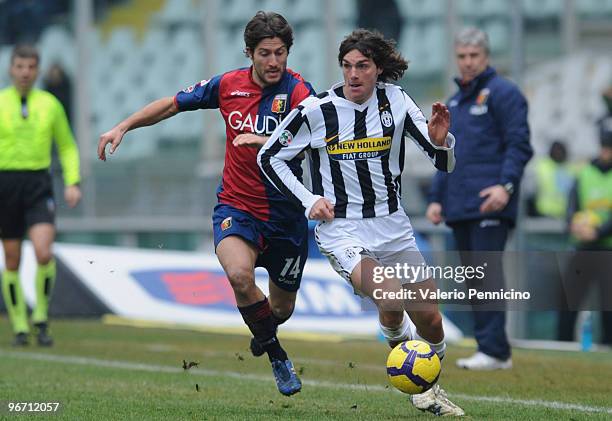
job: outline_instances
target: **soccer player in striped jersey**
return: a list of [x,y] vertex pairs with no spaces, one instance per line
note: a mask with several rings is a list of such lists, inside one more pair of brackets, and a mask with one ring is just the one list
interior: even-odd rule
[[[417,291],[421,289],[435,290],[435,283],[425,270],[411,279],[399,279],[399,275],[381,279],[382,269],[398,264],[424,268],[424,260],[417,247],[410,222],[400,205],[400,178],[403,167],[404,137],[408,133],[439,170],[451,172],[454,167],[454,137],[449,132],[450,116],[445,104],[433,103],[431,119],[428,123],[420,110],[402,88],[385,81],[399,79],[407,68],[407,63],[396,50],[393,41],[387,40],[379,33],[360,29],[348,35],[340,45],[338,58],[345,80],[318,96],[306,99],[283,122],[260,151],[258,157],[260,167],[271,182],[292,201],[302,205],[308,218],[319,221],[315,233],[320,250],[327,256],[335,270],[350,283],[358,294],[371,298],[377,305],[382,332],[391,346],[419,335],[443,358],[446,350],[441,316],[436,303],[431,301],[395,300],[388,292]],[[432,389],[410,398],[415,407],[440,415],[464,415],[463,410],[450,401],[442,389],[436,384]],[[309,191],[291,172],[287,163],[306,149],[311,157],[313,192]]]
[[[314,93],[310,85],[297,74],[286,67],[289,50],[293,42],[292,28],[281,14],[258,12],[246,26],[244,34],[247,55],[252,61],[251,67],[231,71],[193,85],[172,97],[162,98],[146,106],[101,136],[98,147],[98,157],[106,161],[105,147],[110,144],[110,154],[115,151],[127,131],[154,124],[183,111],[219,108],[226,124],[227,135],[225,161],[222,182],[217,192],[218,202],[213,214],[213,230],[216,253],[233,289],[239,311],[252,333],[251,348],[254,355],[268,354],[279,391],[286,396],[300,391],[301,383],[288,356],[276,337],[277,327],[291,317],[307,254],[308,225],[300,206],[290,202],[271,185],[261,173],[256,162],[257,151],[280,123],[299,102]],[[255,284],[254,267],[265,267],[269,274],[269,300]],[[293,175],[301,180],[301,157],[296,157],[288,162]]]

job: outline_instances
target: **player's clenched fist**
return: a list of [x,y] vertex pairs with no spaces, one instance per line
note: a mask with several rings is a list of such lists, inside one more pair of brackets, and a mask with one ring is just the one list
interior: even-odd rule
[[324,198],[319,198],[312,207],[309,214],[309,219],[313,220],[317,220],[332,221],[334,218],[334,207],[332,203],[328,199]]

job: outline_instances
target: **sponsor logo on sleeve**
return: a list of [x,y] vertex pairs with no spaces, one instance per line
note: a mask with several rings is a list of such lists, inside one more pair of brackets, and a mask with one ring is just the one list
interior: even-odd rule
[[284,130],[279,136],[278,140],[281,145],[286,146],[287,146],[292,142],[293,138],[293,136],[291,132],[287,130]]

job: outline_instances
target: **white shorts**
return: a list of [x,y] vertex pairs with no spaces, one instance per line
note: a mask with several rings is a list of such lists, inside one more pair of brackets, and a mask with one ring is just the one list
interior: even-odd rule
[[346,280],[351,283],[350,276],[354,269],[364,256],[378,261],[384,267],[395,267],[399,264],[401,268],[410,267],[415,268],[410,270],[402,270],[400,278],[401,284],[421,282],[431,277],[428,270],[424,259],[417,247],[412,226],[407,215],[401,209],[390,215],[381,217],[358,219],[335,219],[330,222],[320,222],[315,229],[315,239],[322,254],[328,258],[333,268]]

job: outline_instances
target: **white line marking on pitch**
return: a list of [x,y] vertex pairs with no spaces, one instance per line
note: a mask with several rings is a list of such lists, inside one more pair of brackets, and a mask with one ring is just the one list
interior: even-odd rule
[[[28,360],[55,362],[91,366],[151,372],[178,373],[183,372],[183,368],[131,362],[127,361],[107,360],[89,357],[73,356],[67,356],[28,352],[13,352],[0,349],[0,356]],[[451,393],[454,398],[474,401],[529,406],[560,410],[596,413],[612,414],[612,408],[592,406],[553,401],[519,399],[491,396],[479,396]],[[198,368],[188,372],[193,375],[229,377],[244,380],[272,382],[273,377],[230,371],[213,370]],[[303,384],[315,387],[322,387],[351,390],[384,392],[390,390],[380,385],[350,384],[304,379]]]

